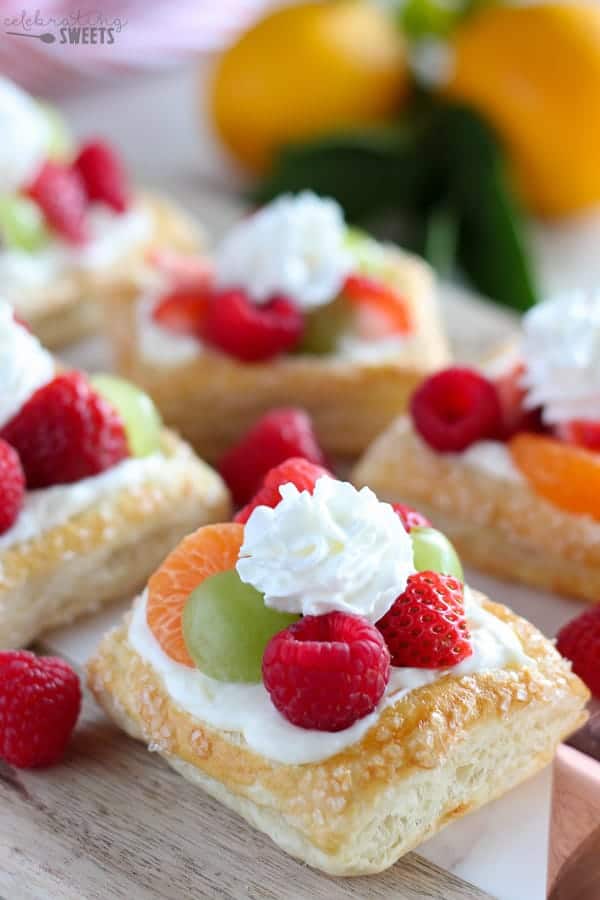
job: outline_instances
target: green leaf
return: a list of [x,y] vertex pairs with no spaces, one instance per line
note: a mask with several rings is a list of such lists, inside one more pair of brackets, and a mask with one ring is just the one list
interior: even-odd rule
[[434,208],[426,219],[423,249],[423,254],[425,258],[436,270],[440,276],[450,277],[455,269],[459,234],[459,219],[458,212],[450,200],[445,204]]

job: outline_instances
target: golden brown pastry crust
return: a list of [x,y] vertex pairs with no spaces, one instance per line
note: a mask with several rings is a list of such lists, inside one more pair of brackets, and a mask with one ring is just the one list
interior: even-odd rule
[[35,538],[0,551],[0,649],[25,646],[50,627],[66,624],[112,601],[129,597],[141,588],[149,575],[181,538],[200,525],[226,518],[229,510],[227,491],[218,475],[194,455],[189,447],[171,433],[165,432],[163,440],[164,467],[148,481],[116,492],[99,503]]
[[108,297],[121,294],[129,284],[135,284],[142,270],[147,252],[154,248],[170,249],[183,253],[196,253],[202,243],[199,229],[185,213],[157,195],[143,194],[136,202],[150,214],[153,223],[152,234],[149,240],[136,247],[115,265],[105,270],[85,271],[75,270],[23,298],[22,305],[15,299],[15,308],[20,312],[43,343],[50,348],[62,346],[97,331],[103,319],[102,305]]
[[586,719],[583,709],[589,693],[551,644],[534,627],[502,606],[483,600],[487,609],[512,627],[535,664],[524,668],[489,671],[459,678],[450,676],[411,692],[383,712],[377,724],[361,740],[335,756],[318,763],[287,765],[273,762],[250,750],[241,735],[216,729],[191,716],[170,700],[160,676],[133,650],[127,639],[127,622],[106,635],[88,667],[89,684],[98,701],[121,727],[162,754],[169,764],[263,830],[289,852],[332,874],[351,875],[380,871],[456,817],[476,808],[528,777],[550,761],[557,743]]
[[117,363],[122,373],[152,395],[166,421],[192,443],[201,456],[214,461],[239,438],[265,411],[277,406],[292,405],[306,409],[313,418],[320,443],[329,454],[350,458],[361,452],[392,419],[406,408],[409,395],[426,374],[448,362],[449,354],[438,313],[431,271],[427,265],[415,257],[394,250],[397,260],[395,267],[397,285],[407,299],[415,324],[415,332],[397,362],[368,363],[315,356],[289,356],[262,364],[245,365],[228,356],[207,350],[194,361],[178,367],[161,367],[144,359],[137,350],[135,306],[137,291],[131,290],[110,304],[108,327],[116,350]]
[[404,502],[419,509],[452,540],[463,560],[492,574],[585,600],[600,601],[600,524],[587,517],[567,513],[535,494],[525,480],[512,481],[486,473],[462,461],[459,455],[435,453],[415,433],[407,417],[394,422],[372,445],[354,470],[352,480],[358,487],[367,484],[384,500]]

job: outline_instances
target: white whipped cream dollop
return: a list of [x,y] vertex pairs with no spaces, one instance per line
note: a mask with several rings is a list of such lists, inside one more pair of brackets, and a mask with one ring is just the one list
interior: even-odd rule
[[15,321],[12,309],[6,301],[0,299],[0,428],[10,421],[13,417],[37,390],[53,378],[55,367],[52,357],[41,345],[38,339]]
[[325,476],[317,481],[314,492],[300,491],[291,483],[279,487],[282,499],[275,509],[261,505],[254,510],[245,526],[244,540],[237,565],[240,578],[264,594],[266,605],[287,612],[318,615],[337,610],[360,615],[373,622],[381,618],[405,589],[408,577],[414,572],[412,543],[400,520],[389,504],[381,502],[367,486],[358,491],[350,484]]
[[[208,677],[198,670],[176,663],[162,650],[147,623],[147,594],[143,595],[136,601],[128,633],[129,644],[156,672],[171,700],[183,710],[211,727],[242,734],[249,747],[269,759],[291,765],[318,762],[339,753],[358,741],[376,724],[385,708],[394,705],[410,691],[431,683],[449,674],[461,677],[485,671],[536,665],[525,653],[517,636],[511,627],[483,608],[477,598],[465,587],[465,612],[470,631],[473,654],[453,669],[392,668],[385,694],[375,710],[343,731],[333,733],[299,728],[288,721],[275,709],[263,684],[223,683]],[[156,741],[155,750],[164,749]]]
[[50,126],[42,110],[33,99],[13,82],[6,78],[0,76],[0,195],[13,193],[32,180],[46,157],[50,140]]
[[331,302],[339,293],[346,277],[353,267],[353,258],[346,245],[346,229],[341,208],[334,200],[321,198],[308,190],[295,195],[283,195],[251,216],[241,221],[232,228],[217,249],[215,261],[216,284],[222,288],[243,288],[256,304],[268,302],[274,295],[283,294],[305,311]]
[[99,203],[89,209],[87,219],[91,237],[83,246],[73,246],[55,236],[44,246],[32,253],[16,248],[0,249],[0,288],[5,296],[26,315],[36,305],[35,296],[32,301],[28,301],[28,293],[39,291],[58,278],[73,272],[99,272],[119,263],[130,252],[149,239],[152,231],[151,217],[146,210],[136,207],[122,214],[118,214]]
[[527,388],[526,405],[530,408],[543,407],[543,420],[550,425],[576,419],[600,421],[600,292],[588,293],[579,291],[540,303],[531,309],[524,318],[522,354],[526,364],[526,372],[523,377],[523,385]]

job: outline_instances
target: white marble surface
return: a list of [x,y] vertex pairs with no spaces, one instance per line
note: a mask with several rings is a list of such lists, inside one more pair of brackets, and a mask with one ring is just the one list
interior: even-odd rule
[[[219,152],[200,113],[200,85],[206,76],[188,70],[144,81],[132,81],[115,90],[70,100],[66,109],[80,136],[103,132],[120,146],[139,182],[160,187],[202,218],[212,238],[219,235],[240,208],[235,193],[240,181]],[[502,900],[542,900],[545,896],[545,881],[551,774],[547,771],[480,811],[453,824],[419,850],[435,863],[453,871]],[[600,256],[597,252],[599,229],[592,218],[560,229],[534,231],[532,240],[545,288],[562,289],[577,284],[593,285],[600,274]],[[462,356],[471,357],[509,334],[516,327],[513,316],[476,300],[459,289],[447,286],[441,291],[446,318],[455,346]],[[470,582],[530,618],[548,635],[553,635],[561,624],[577,612],[578,605],[471,573]],[[55,634],[50,643],[77,661],[84,661],[105,628],[117,620],[121,610],[115,607],[90,621]],[[110,365],[106,348],[100,340],[94,340],[68,353],[68,360],[83,366],[101,368]],[[464,328],[467,312],[469,324],[468,334]]]

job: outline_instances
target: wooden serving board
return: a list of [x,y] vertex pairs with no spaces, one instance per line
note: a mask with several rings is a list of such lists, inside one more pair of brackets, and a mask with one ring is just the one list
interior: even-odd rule
[[335,879],[323,875],[294,860],[233,813],[177,775],[160,758],[116,729],[86,692],[82,716],[64,764],[41,772],[15,770],[0,761],[0,900],[189,900],[197,898],[248,898],[252,900],[364,898],[406,900],[479,900],[491,896],[412,853],[386,872],[369,878]]

